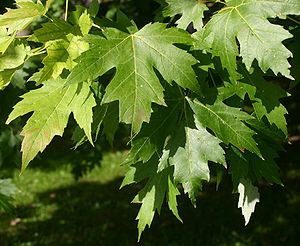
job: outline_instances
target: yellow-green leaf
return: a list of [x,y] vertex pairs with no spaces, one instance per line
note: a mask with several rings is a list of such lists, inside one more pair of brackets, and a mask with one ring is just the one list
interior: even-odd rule
[[10,34],[16,31],[22,30],[24,29],[37,18],[44,15],[47,12],[49,4],[47,0],[46,7],[42,5],[43,4],[39,1],[36,3],[30,0],[17,0],[16,3],[18,8],[16,9],[8,9],[8,11],[2,15],[0,17],[0,26],[2,26],[8,28],[8,33]]
[[[59,78],[45,82],[44,86],[35,90],[30,91],[22,96],[23,100],[16,104],[7,121],[8,124],[17,117],[33,112],[22,131],[21,134],[24,138],[22,144],[22,171],[24,171],[30,161],[50,143],[54,136],[62,136],[70,115],[72,111],[76,120],[81,128],[83,128],[89,139],[91,140],[90,134],[92,117],[92,107],[96,106],[92,94],[90,94],[88,85],[82,84],[74,84],[68,87],[64,87],[65,80]],[[85,122],[82,118],[85,117]]]

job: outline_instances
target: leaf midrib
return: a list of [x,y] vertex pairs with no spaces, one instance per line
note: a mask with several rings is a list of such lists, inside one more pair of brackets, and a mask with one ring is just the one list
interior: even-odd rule
[[158,49],[151,45],[141,36],[136,35],[136,38],[140,39],[140,40],[153,50],[165,59],[169,61],[173,66],[177,68],[178,72],[179,70],[183,76],[184,74],[184,76],[190,83],[194,85],[194,81],[191,81],[191,80],[186,74],[183,70],[182,71],[180,66],[179,66],[171,60],[163,53],[158,50]]
[[[121,40],[117,45],[112,48],[107,50],[107,52],[102,55],[102,56],[97,59],[83,70],[80,71],[82,72],[77,73],[76,76],[73,77],[71,81],[75,81],[74,80],[76,81],[74,82],[69,82],[67,78],[67,83],[73,83],[77,82],[78,83],[80,82],[75,79],[80,76],[80,75],[84,73],[84,71],[89,69],[97,63],[101,61],[102,60],[114,50],[124,43],[125,41],[131,37],[131,35],[129,35],[124,39],[118,39],[116,40]],[[86,52],[92,53],[93,49],[91,49]],[[96,73],[94,73],[93,76],[97,75],[100,76]],[[107,71],[103,72],[102,73],[102,74],[106,72]],[[72,74],[73,73],[69,74],[72,75]],[[106,42],[108,41],[107,39]],[[101,76],[101,73],[100,74]]]
[[[53,109],[49,116],[46,120],[43,126],[44,127],[40,127],[38,133],[37,131],[36,136],[32,142],[31,140],[31,144],[29,149],[31,150],[34,145],[36,141],[40,136],[42,131],[44,130],[45,126],[47,126],[48,122],[52,117],[52,115],[56,112],[58,107],[62,102],[70,88],[70,87],[67,89],[66,89],[63,95],[57,104]],[[26,160],[28,155],[30,152],[29,150],[24,157],[25,161]],[[60,87],[59,87],[55,90],[51,92],[54,93],[58,90],[62,88]],[[69,110],[69,115],[71,112],[71,110]],[[25,128],[24,129],[25,131]],[[23,153],[24,155],[24,152]],[[24,166],[24,163],[23,164]]]
[[[225,125],[235,134],[233,135],[236,135],[243,139],[246,143],[247,142],[252,148],[251,152],[252,151],[256,149],[258,148],[255,146],[245,138],[236,131],[234,130],[236,129],[232,128],[230,124],[229,124],[225,121],[215,112],[201,103],[197,101],[193,102],[196,103],[196,104],[210,112]],[[255,153],[260,155],[259,151],[255,151]],[[236,146],[239,147],[246,147],[244,146]],[[249,128],[249,134],[251,130]],[[239,141],[238,141],[239,143],[241,142]]]

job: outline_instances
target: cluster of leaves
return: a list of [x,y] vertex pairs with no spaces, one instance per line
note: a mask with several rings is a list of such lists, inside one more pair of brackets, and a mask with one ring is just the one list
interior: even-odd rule
[[[209,165],[217,165],[217,184],[221,181],[222,173],[231,173],[233,189],[241,195],[238,204],[241,208],[247,224],[259,198],[257,183],[262,180],[272,183],[281,184],[279,171],[274,160],[287,139],[286,110],[279,100],[289,94],[274,82],[274,78],[295,80],[291,74],[289,61],[293,55],[282,42],[293,37],[291,33],[299,28],[299,22],[295,19],[300,13],[300,2],[296,0],[232,0],[207,2],[199,0],[160,0],[161,6],[156,22],[148,24],[139,29],[136,24],[118,10],[115,21],[96,17],[99,5],[95,0],[89,9],[78,6],[64,21],[46,13],[52,1],[46,1],[45,5],[28,0],[16,0],[17,9],[10,9],[0,17],[0,88],[5,88],[17,70],[21,68],[26,60],[41,53],[45,54],[42,67],[27,81],[34,81],[38,87],[23,95],[21,101],[15,105],[8,119],[7,124],[19,117],[33,112],[22,131],[22,172],[38,153],[43,151],[56,134],[61,137],[72,113],[78,125],[73,136],[77,146],[88,140],[92,144],[102,132],[111,143],[120,122],[131,125],[130,151],[126,162],[130,167],[121,186],[144,181],[144,188],[136,195],[134,202],[141,203],[138,219],[139,238],[146,225],[150,226],[156,211],[160,211],[165,198],[170,209],[180,221],[176,198],[180,193],[177,185],[182,186],[194,206],[204,183],[209,181],[211,177]],[[48,21],[28,36],[23,37],[18,34],[39,17],[46,17]],[[288,18],[293,21],[289,24],[278,25]],[[170,19],[169,23],[162,22]]]

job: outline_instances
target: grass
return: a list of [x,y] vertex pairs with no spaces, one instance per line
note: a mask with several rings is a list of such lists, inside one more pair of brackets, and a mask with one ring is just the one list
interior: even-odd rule
[[15,198],[16,210],[12,215],[0,214],[0,246],[62,245],[67,246],[76,245],[168,245],[172,246],[185,245],[300,245],[299,235],[300,231],[299,221],[300,217],[300,184],[299,180],[300,168],[294,163],[300,163],[298,155],[288,155],[300,147],[296,145],[290,151],[282,156],[282,165],[285,187],[275,186],[260,186],[261,200],[248,226],[244,226],[243,218],[240,211],[237,207],[237,195],[232,194],[230,180],[225,179],[216,193],[214,184],[205,186],[205,191],[200,195],[197,210],[193,208],[185,195],[181,196],[178,201],[180,212],[185,224],[180,224],[164,206],[160,216],[156,215],[152,227],[144,232],[140,243],[137,243],[137,232],[135,219],[139,205],[129,204],[137,191],[137,186],[127,187],[119,191],[121,177],[126,169],[120,165],[126,153],[120,152],[105,154],[101,164],[77,181],[72,174],[71,165],[56,156],[45,163],[33,164],[20,178],[17,170],[12,172],[13,180],[19,189]]

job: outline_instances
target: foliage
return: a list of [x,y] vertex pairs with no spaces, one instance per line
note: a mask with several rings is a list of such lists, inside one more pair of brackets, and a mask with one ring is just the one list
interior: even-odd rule
[[[79,181],[75,181],[71,173],[73,151],[61,151],[65,142],[61,140],[42,154],[42,160],[36,160],[20,177],[17,168],[13,174],[13,181],[18,188],[15,198],[16,209],[10,214],[0,212],[0,236],[1,246],[38,245],[50,246],[55,245],[61,246],[98,245],[136,245],[136,226],[132,219],[138,210],[138,205],[130,205],[130,199],[141,186],[130,186],[119,191],[120,178],[126,170],[120,164],[127,154],[119,152],[104,154],[101,165],[82,177]],[[178,196],[178,205],[180,209],[180,216],[185,224],[181,224],[168,210],[167,203],[163,205],[160,217],[155,216],[150,229],[142,235],[141,245],[175,246],[184,245],[205,245],[209,246],[220,245],[228,246],[233,245],[247,246],[252,245],[299,245],[299,208],[300,203],[299,184],[300,171],[299,164],[298,145],[288,145],[286,153],[282,153],[278,164],[280,165],[285,186],[260,186],[261,201],[248,225],[244,227],[240,212],[234,205],[238,200],[238,194],[232,195],[232,185],[229,177],[225,177],[219,190],[215,191],[215,181],[210,182],[199,196],[199,202],[196,209],[191,206],[188,196]],[[57,157],[57,151],[62,153]]]
[[[274,82],[279,79],[289,81],[297,79],[297,74],[291,74],[290,60],[293,56],[288,47],[300,41],[290,33],[299,29],[300,4],[298,0],[283,1],[257,0],[232,0],[207,2],[191,0],[185,2],[172,0],[161,1],[162,14],[169,23],[157,15],[157,22],[145,25],[140,28],[122,12],[117,11],[115,20],[97,17],[98,5],[95,0],[89,9],[78,7],[70,13],[66,13],[65,20],[47,14],[51,1],[46,2],[26,0],[16,0],[17,8],[9,10],[0,17],[0,52],[1,76],[0,85],[3,90],[10,82],[12,77],[30,58],[44,54],[43,66],[27,80],[35,82],[36,88],[22,95],[22,100],[15,105],[7,120],[7,124],[19,117],[32,112],[21,133],[24,138],[22,142],[22,172],[38,153],[43,151],[56,135],[62,136],[72,113],[79,127],[73,131],[76,147],[87,140],[93,145],[98,136],[105,134],[111,143],[120,122],[131,126],[130,142],[131,148],[126,162],[130,167],[121,186],[143,182],[144,188],[136,195],[134,202],[141,203],[138,219],[139,238],[146,225],[150,226],[156,210],[160,213],[164,198],[175,216],[180,220],[177,208],[178,185],[182,185],[184,192],[188,194],[194,207],[204,182],[209,182],[212,176],[216,175],[219,185],[223,173],[229,172],[232,177],[234,191],[240,193],[239,204],[247,224],[256,204],[259,200],[257,185],[260,181],[281,184],[278,168],[274,160],[287,139],[286,110],[279,100],[289,94]],[[28,36],[21,36],[19,32],[41,17],[48,19]],[[209,170],[219,170],[216,174]]]
[[17,189],[15,185],[15,184],[12,183],[10,179],[0,179],[0,210],[10,211],[13,209],[12,200],[12,196],[16,193]]

